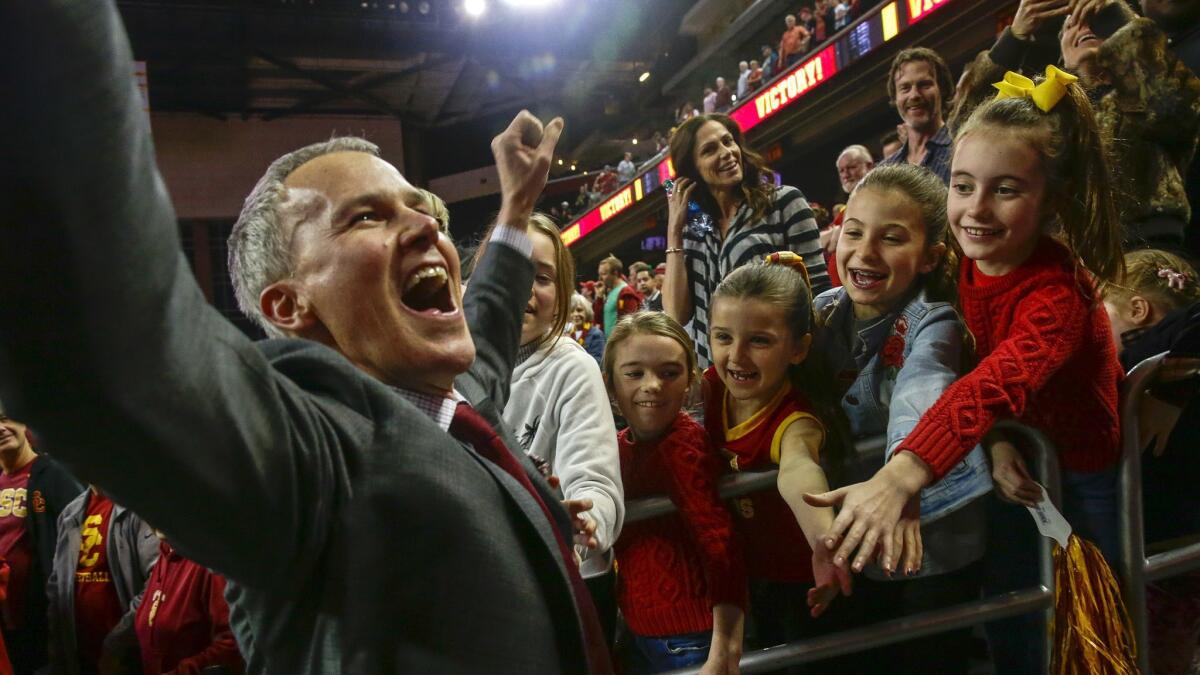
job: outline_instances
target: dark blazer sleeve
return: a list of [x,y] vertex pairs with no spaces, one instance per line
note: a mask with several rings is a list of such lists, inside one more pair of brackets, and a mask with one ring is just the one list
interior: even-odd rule
[[277,586],[304,578],[315,562],[339,488],[341,433],[313,399],[273,370],[253,344],[206,303],[181,253],[175,215],[156,167],[148,121],[131,77],[131,51],[113,1],[49,0],[6,5],[0,28],[0,48],[15,67],[0,69],[0,84],[7,100],[0,108],[0,128],[6,129],[5,161],[0,164],[0,290],[6,311],[22,318],[0,329],[0,395],[77,475],[97,485],[170,536],[191,559],[250,585]]
[[[484,391],[490,405],[494,406],[498,414],[506,404],[520,339],[522,316],[531,291],[534,273],[533,265],[527,257],[510,246],[493,242],[484,247],[483,254],[476,264],[464,297],[464,312],[476,349],[476,359],[465,377],[471,379]],[[473,405],[478,406],[483,402],[472,400]]]

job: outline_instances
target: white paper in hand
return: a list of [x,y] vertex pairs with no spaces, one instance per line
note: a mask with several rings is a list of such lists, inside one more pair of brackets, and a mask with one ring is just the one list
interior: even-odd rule
[[1048,497],[1045,488],[1040,485],[1042,496],[1037,505],[1032,507],[1026,507],[1033,517],[1040,533],[1044,536],[1056,540],[1061,547],[1066,548],[1072,530],[1069,524]]

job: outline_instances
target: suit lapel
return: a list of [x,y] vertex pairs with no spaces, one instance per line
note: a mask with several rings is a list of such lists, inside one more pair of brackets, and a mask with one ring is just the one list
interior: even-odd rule
[[[504,489],[510,498],[516,503],[551,555],[564,582],[569,585],[569,579],[565,564],[558,552],[558,543],[551,525],[534,499],[524,487],[503,469],[494,463],[482,457],[470,445],[459,443],[470,452]],[[560,498],[540,488],[545,480],[536,470],[529,459],[522,452],[513,452],[520,464],[552,514],[556,512],[556,504]],[[476,410],[493,426],[511,453],[513,447],[518,447],[507,428],[484,399],[478,407],[472,402]],[[564,532],[569,548],[572,540],[569,532]],[[468,399],[473,398],[466,392],[462,392]]]

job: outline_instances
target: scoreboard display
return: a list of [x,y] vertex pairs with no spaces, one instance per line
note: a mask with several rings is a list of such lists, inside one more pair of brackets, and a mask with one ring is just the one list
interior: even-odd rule
[[[729,113],[745,134],[752,129],[822,85],[841,70],[866,56],[910,27],[954,0],[892,0],[858,20],[836,40],[773,79]],[[608,197],[599,205],[581,216],[564,230],[561,236],[567,246],[573,245],[622,212],[661,187],[663,182],[676,176],[669,158],[664,158]]]

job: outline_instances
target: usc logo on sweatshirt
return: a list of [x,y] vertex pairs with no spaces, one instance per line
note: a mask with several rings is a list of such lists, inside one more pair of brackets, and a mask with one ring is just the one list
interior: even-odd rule
[[0,491],[0,517],[5,517],[12,516],[18,518],[25,518],[27,514],[26,501],[26,496],[27,492],[26,488],[6,488]]

